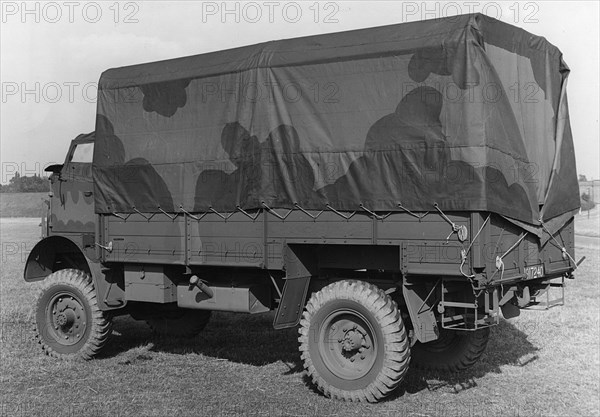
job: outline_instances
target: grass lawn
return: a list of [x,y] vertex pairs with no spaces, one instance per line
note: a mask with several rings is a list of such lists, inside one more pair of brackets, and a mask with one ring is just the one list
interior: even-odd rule
[[392,397],[376,405],[338,402],[325,398],[311,389],[303,375],[297,347],[296,329],[276,332],[271,328],[272,314],[252,316],[216,313],[203,333],[194,339],[185,341],[154,338],[145,323],[122,317],[116,319],[112,342],[100,358],[87,362],[61,362],[44,356],[32,337],[32,315],[38,284],[26,284],[21,278],[26,255],[39,237],[38,219],[6,221],[1,222],[2,252],[0,286],[0,416],[124,416],[128,415],[143,416],[419,416],[599,416],[599,279],[600,257],[597,250],[577,249],[577,258],[588,257],[566,289],[566,306],[544,311],[523,311],[521,316],[494,327],[488,349],[476,366],[462,374],[436,375],[410,370],[406,379]]
[[46,213],[46,206],[43,202],[43,200],[48,200],[48,192],[43,192],[41,193],[0,193],[0,217],[4,218],[7,217],[31,217],[40,218]]
[[575,218],[575,228],[576,234],[587,236],[600,237],[600,205],[597,205],[595,208],[589,211],[585,211],[579,214]]

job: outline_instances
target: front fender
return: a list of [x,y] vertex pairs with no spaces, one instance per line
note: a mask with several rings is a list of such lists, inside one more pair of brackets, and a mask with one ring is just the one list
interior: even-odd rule
[[71,268],[79,269],[91,275],[91,271],[87,259],[75,242],[63,236],[51,236],[43,239],[36,244],[30,253],[25,264],[24,275],[25,281],[30,282],[43,280],[52,273],[60,269]]
[[123,269],[118,267],[110,268],[105,268],[101,263],[90,260],[73,240],[62,236],[52,236],[43,239],[34,246],[27,259],[24,271],[24,279],[28,282],[41,281],[52,273],[61,269],[72,268],[84,271],[91,276],[97,296],[100,309],[104,311],[120,309],[125,306]]

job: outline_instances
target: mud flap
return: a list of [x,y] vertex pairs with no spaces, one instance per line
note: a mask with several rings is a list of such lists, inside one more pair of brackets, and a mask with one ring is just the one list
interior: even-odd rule
[[283,293],[274,321],[273,326],[276,330],[294,327],[300,322],[311,276],[305,276],[303,277],[287,278],[285,282]]
[[426,289],[423,286],[415,285],[405,280],[402,288],[404,297],[413,326],[415,338],[422,343],[426,343],[438,339],[439,335],[439,330],[437,324],[435,315],[433,312],[433,305],[427,304],[432,292],[428,294]]
[[311,277],[318,275],[317,258],[315,247],[311,245],[287,245],[284,254],[286,274],[284,287],[282,295],[273,324],[275,329],[281,329],[295,327],[300,321],[304,307]]

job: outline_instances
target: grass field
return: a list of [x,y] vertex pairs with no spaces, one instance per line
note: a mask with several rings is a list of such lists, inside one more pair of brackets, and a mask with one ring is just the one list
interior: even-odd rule
[[48,192],[43,192],[41,193],[0,193],[0,217],[4,218],[9,217],[33,217],[40,218],[45,212],[45,206],[42,200],[48,200]]
[[145,323],[122,317],[116,319],[112,343],[100,358],[87,362],[60,362],[44,356],[32,337],[32,313],[38,284],[25,284],[21,277],[27,252],[39,238],[38,219],[6,219],[1,222],[2,252],[0,286],[0,416],[176,416],[448,416],[599,416],[599,279],[600,257],[597,250],[577,249],[577,257],[586,256],[587,260],[566,289],[566,306],[544,311],[523,311],[520,317],[507,321],[494,328],[488,349],[476,367],[462,374],[434,375],[410,370],[406,379],[390,399],[375,405],[338,402],[326,399],[308,386],[299,360],[296,329],[276,332],[271,328],[272,314],[252,316],[217,313],[202,334],[193,340],[169,340],[154,338]]
[[587,236],[600,237],[600,205],[597,205],[596,207],[588,212],[588,211],[583,212],[576,216],[575,221],[575,227],[576,233],[580,235]]

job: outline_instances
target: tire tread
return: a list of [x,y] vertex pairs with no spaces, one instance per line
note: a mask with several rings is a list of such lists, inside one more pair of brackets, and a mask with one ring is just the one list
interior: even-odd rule
[[416,368],[428,371],[443,372],[447,372],[451,373],[463,371],[473,366],[480,358],[486,349],[489,338],[489,328],[484,328],[464,335],[456,336],[461,338],[457,346],[448,352],[430,352],[417,342],[413,348],[413,362]]
[[[300,349],[305,371],[319,391],[328,397],[348,401],[377,402],[390,394],[400,383],[408,370],[410,359],[410,350],[404,325],[396,304],[385,292],[374,285],[366,282],[354,280],[345,280],[335,282],[314,293],[307,303],[300,323],[299,334]],[[383,342],[385,355],[380,373],[365,389],[351,390],[346,391],[334,387],[323,379],[315,368],[310,355],[309,344],[310,325],[313,317],[324,304],[337,299],[345,299],[352,300],[361,304],[371,312],[379,323],[384,338]]]
[[109,341],[112,331],[112,321],[108,315],[99,308],[92,280],[90,275],[83,271],[75,269],[62,269],[50,274],[44,281],[41,289],[38,294],[36,302],[36,311],[46,307],[41,305],[43,295],[55,285],[65,285],[70,286],[78,290],[84,297],[83,302],[87,302],[91,312],[91,328],[89,337],[81,349],[73,353],[61,353],[57,352],[48,344],[44,338],[37,322],[34,326],[34,331],[35,337],[45,354],[52,357],[63,360],[67,360],[80,359],[89,360],[96,356],[106,345]]

